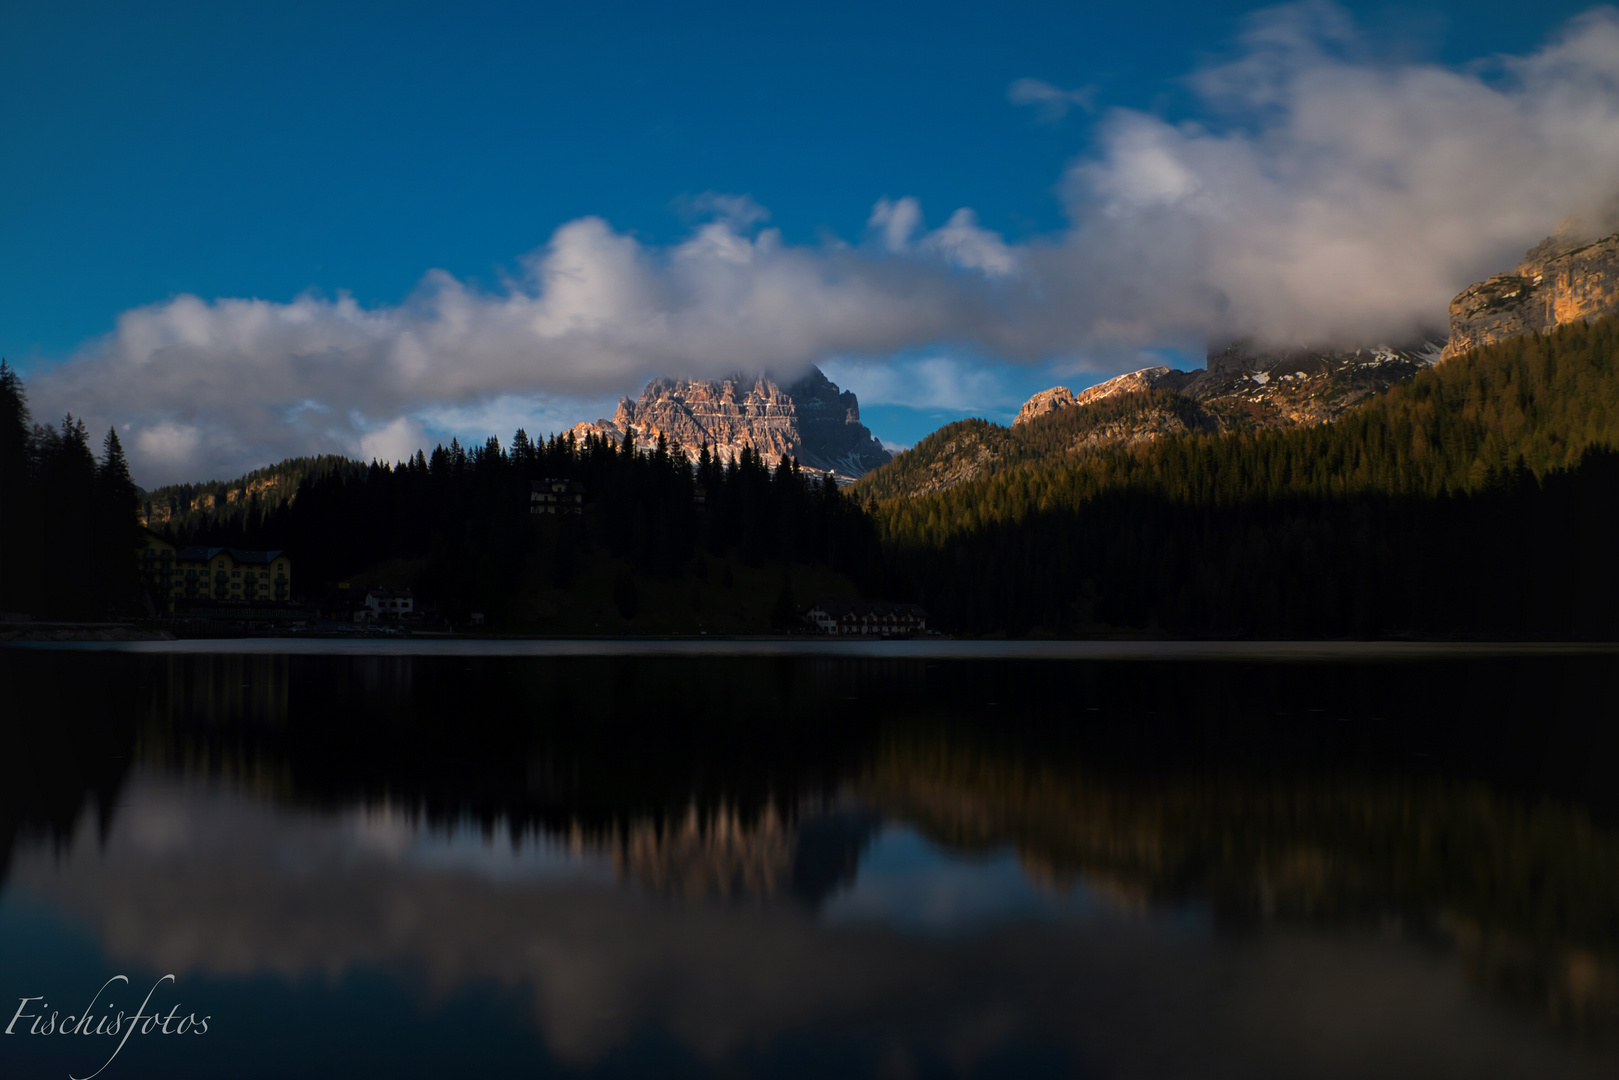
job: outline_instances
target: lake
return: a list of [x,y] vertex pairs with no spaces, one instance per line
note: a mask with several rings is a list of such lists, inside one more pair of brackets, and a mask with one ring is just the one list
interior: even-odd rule
[[565,1076],[1606,1077],[1619,1073],[1619,654],[1606,648],[1078,643],[244,641],[1,649],[0,1020],[0,1074],[9,1077]]

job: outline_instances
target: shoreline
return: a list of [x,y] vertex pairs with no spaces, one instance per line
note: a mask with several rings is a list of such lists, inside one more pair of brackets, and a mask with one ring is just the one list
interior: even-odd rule
[[1255,641],[1125,640],[848,639],[785,636],[537,637],[445,635],[379,636],[254,636],[179,638],[160,632],[130,629],[118,636],[109,628],[67,637],[67,628],[57,628],[48,636],[0,637],[0,649],[207,655],[580,657],[593,656],[697,657],[704,656],[806,657],[959,660],[1025,659],[1068,660],[1412,660],[1506,656],[1619,656],[1619,642],[1566,641]]

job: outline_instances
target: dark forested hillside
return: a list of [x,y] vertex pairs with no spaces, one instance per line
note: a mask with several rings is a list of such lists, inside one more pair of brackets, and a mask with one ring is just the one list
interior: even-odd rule
[[[468,451],[455,443],[394,467],[316,457],[283,464],[232,484],[169,489],[167,531],[176,542],[287,549],[296,561],[296,592],[317,601],[339,580],[408,585],[452,619],[480,610],[496,625],[558,632],[785,628],[803,603],[830,593],[922,601],[939,627],[969,633],[1263,637],[1391,636],[1616,637],[1619,627],[1619,319],[1508,341],[1454,358],[1319,427],[1218,436],[1201,405],[1167,390],[1147,391],[1057,411],[1011,430],[974,420],[946,427],[847,495],[789,462],[771,471],[753,452],[723,467],[705,452],[694,470],[676,447],[641,451],[600,437],[494,440]],[[3,475],[7,517],[3,609],[69,615],[133,611],[136,497],[113,432],[98,463],[81,422],[32,427],[19,379],[4,369]],[[530,482],[555,478],[583,485],[583,515],[530,515]]]
[[294,500],[301,485],[307,480],[337,472],[357,473],[366,470],[366,463],[337,455],[320,455],[288,459],[251,472],[234,480],[166,485],[140,493],[140,515],[142,522],[156,529],[166,526],[183,531],[253,521],[262,515]]
[[982,480],[1028,464],[1049,464],[1061,458],[1078,458],[1118,448],[1130,448],[1167,437],[1214,432],[1218,426],[1216,419],[1194,400],[1171,390],[1151,390],[1112,396],[1096,403],[1054,411],[1010,428],[979,419],[956,421],[937,430],[884,466],[869,473],[856,484],[856,493],[866,499],[884,500],[929,494],[975,480]]
[[1006,453],[986,477],[933,495],[876,504],[891,565],[903,568],[912,589],[942,620],[975,632],[1150,632],[1229,636],[1379,635],[1388,633],[1610,635],[1619,629],[1619,572],[1611,555],[1619,520],[1619,417],[1619,319],[1509,341],[1452,360],[1321,427],[1250,435],[1190,436],[1085,456]]
[[[884,503],[910,527],[926,517],[948,522],[1016,518],[1030,507],[1081,497],[1088,488],[1146,484],[1169,495],[1221,499],[1249,496],[1363,491],[1435,493],[1476,489],[1494,471],[1524,466],[1537,476],[1574,464],[1588,446],[1619,446],[1619,376],[1615,370],[1619,322],[1611,318],[1592,324],[1571,324],[1546,335],[1519,338],[1454,358],[1341,415],[1333,424],[1191,440],[1174,436],[1212,435],[1217,424],[1198,403],[1169,390],[1117,395],[1091,405],[1058,410],[1011,429],[977,419],[948,424],[856,485],[862,496]],[[907,514],[899,497],[928,495],[965,482],[972,489],[910,503]]]
[[107,431],[99,460],[90,448],[90,435],[84,423],[68,414],[58,426],[33,423],[21,378],[0,360],[0,505],[4,506],[4,527],[0,529],[0,610],[75,619],[93,618],[136,610],[138,601],[135,553],[139,540],[135,511],[137,494],[115,429]]
[[[703,453],[695,469],[661,443],[651,454],[591,436],[579,444],[570,435],[535,443],[520,429],[508,451],[494,437],[468,453],[455,442],[395,467],[342,468],[307,477],[296,499],[250,518],[206,523],[181,537],[194,542],[282,548],[293,552],[302,589],[314,596],[340,579],[388,562],[413,564],[410,578],[428,602],[459,618],[476,609],[509,626],[561,628],[543,612],[566,610],[569,595],[592,586],[587,573],[611,564],[611,604],[623,624],[635,624],[648,586],[678,577],[709,577],[714,588],[729,588],[733,560],[739,572],[774,564],[783,569],[770,583],[771,603],[791,579],[787,569],[795,563],[865,580],[881,571],[874,522],[834,485],[786,463],[772,471],[750,451],[726,466]],[[583,485],[585,512],[579,516],[530,515],[530,481],[562,478]]]

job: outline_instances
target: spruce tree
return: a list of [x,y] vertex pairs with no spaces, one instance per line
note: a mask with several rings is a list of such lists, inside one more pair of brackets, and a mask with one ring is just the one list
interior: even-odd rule
[[4,361],[0,359],[0,499],[4,502],[9,527],[0,530],[0,590],[0,610],[25,611],[34,609],[34,591],[40,580],[37,574],[19,572],[22,566],[37,566],[40,531],[38,527],[18,527],[20,523],[35,523],[39,521],[38,490],[32,481],[34,442],[30,429],[32,425],[22,381]]
[[106,612],[130,609],[139,585],[139,552],[141,545],[140,527],[137,516],[139,497],[115,428],[109,428],[103,444],[103,454],[97,469],[95,490],[94,533],[97,603]]

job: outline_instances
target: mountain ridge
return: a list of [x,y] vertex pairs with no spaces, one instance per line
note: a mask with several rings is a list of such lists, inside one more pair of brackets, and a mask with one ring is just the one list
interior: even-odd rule
[[628,433],[639,450],[653,450],[660,437],[695,463],[705,444],[723,463],[738,459],[746,448],[773,465],[794,457],[805,467],[854,479],[889,461],[892,456],[860,421],[857,395],[840,389],[813,365],[803,376],[784,386],[769,375],[737,374],[723,379],[705,380],[660,377],[649,381],[637,398],[622,397],[613,418],[578,424],[571,430],[577,440],[591,434],[620,444]]
[[[1009,429],[985,422],[948,424],[860,482],[862,492],[879,499],[930,494],[992,474],[1010,460],[1027,461],[1026,443],[1043,445],[1058,457],[1076,457],[1105,450],[1128,449],[1168,437],[1310,427],[1334,421],[1355,406],[1379,396],[1433,366],[1473,350],[1575,322],[1591,322],[1619,312],[1619,236],[1589,240],[1552,236],[1531,248],[1512,272],[1494,275],[1463,290],[1448,306],[1449,334],[1445,341],[1428,340],[1397,347],[1263,347],[1244,339],[1207,354],[1205,369],[1186,371],[1159,366],[1128,372],[1076,392],[1062,385],[1034,394],[1022,407]],[[1094,409],[1109,400],[1165,392],[1179,395],[1195,405],[1196,422],[1187,422],[1185,405],[1171,410],[1181,423],[1168,423],[1162,399],[1109,413],[1108,422],[1094,425],[1087,438],[1067,442],[1042,435],[1020,440],[1030,425],[1049,424],[1049,417],[1065,411]]]
[[[1037,448],[1056,457],[1074,457],[1140,446],[1167,438],[1288,429],[1326,423],[1438,362],[1439,346],[1433,342],[1359,349],[1260,349],[1241,341],[1209,356],[1205,370],[1185,371],[1159,366],[1120,375],[1076,393],[1058,386],[1031,397],[1008,428],[985,421],[948,424],[890,462],[861,479],[856,487],[878,499],[933,493],[992,473],[1009,461],[1027,461]],[[1069,414],[1094,414],[1086,418],[1057,419]]]

